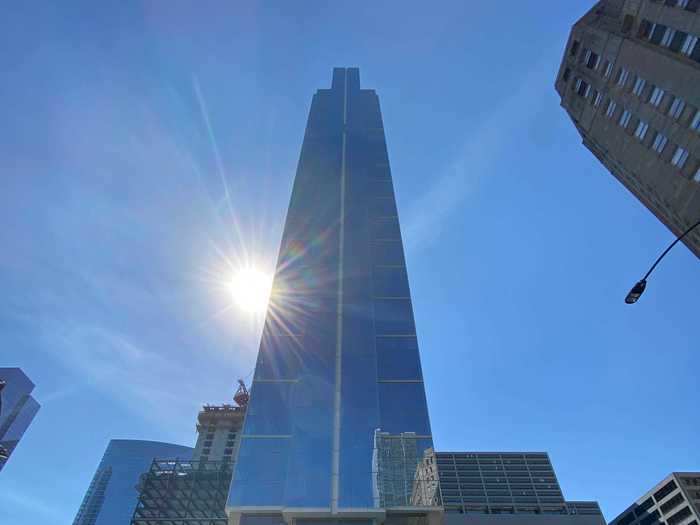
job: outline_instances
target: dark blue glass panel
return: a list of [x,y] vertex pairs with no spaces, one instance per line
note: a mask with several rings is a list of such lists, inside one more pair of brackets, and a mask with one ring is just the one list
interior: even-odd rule
[[410,300],[406,299],[375,299],[375,327],[377,335],[415,335],[415,328],[413,318],[413,314]]
[[297,379],[300,373],[301,359],[301,355],[304,337],[302,336],[275,336],[264,334],[258,357],[255,373],[255,379]]
[[376,344],[378,375],[378,379],[382,380],[418,380],[422,378],[417,339],[414,337],[377,337]]
[[294,383],[292,407],[294,432],[300,432],[306,435],[316,435],[320,437],[329,436],[332,430],[332,426],[329,418],[332,417],[334,390],[333,380],[326,374],[322,375],[308,374],[301,376],[299,382]]
[[399,241],[379,241],[372,244],[373,263],[376,265],[381,265],[404,266],[405,264],[402,243]]
[[239,505],[256,506],[279,505],[284,499],[284,491],[290,442],[289,438],[242,438],[234,476],[236,490],[232,490],[229,495],[229,505],[235,506]]
[[408,280],[405,268],[401,267],[375,267],[373,274],[374,293],[375,297],[394,297],[409,298]]
[[246,416],[245,431],[246,435],[287,435],[291,433],[291,394],[294,383],[288,382],[266,382],[256,381],[251,391],[251,399]]
[[326,432],[319,434],[315,432],[308,433],[300,431],[296,432],[291,444],[287,473],[285,496],[285,505],[300,507],[320,507],[327,506],[330,499],[330,482],[329,473],[331,469],[332,445],[332,429],[328,428]]
[[398,382],[380,382],[379,387],[379,397],[380,413],[382,425],[381,430],[393,434],[397,434],[405,432],[414,432],[420,435],[430,435],[426,402],[423,383],[419,382],[402,383]]
[[393,198],[376,198],[369,201],[369,212],[371,218],[393,217],[397,216],[397,210],[395,200]]
[[372,223],[372,234],[374,240],[400,240],[400,234],[398,218],[394,217],[395,218],[386,218],[374,220]]
[[390,198],[394,198],[393,185],[391,179],[388,178],[384,180],[373,180],[370,182],[368,191],[370,195],[373,195],[377,197]]
[[299,311],[296,301],[289,298],[282,298],[274,295],[271,299],[264,329],[264,332],[270,335],[277,336],[283,335],[290,336],[299,336],[304,333],[307,317],[304,312]]

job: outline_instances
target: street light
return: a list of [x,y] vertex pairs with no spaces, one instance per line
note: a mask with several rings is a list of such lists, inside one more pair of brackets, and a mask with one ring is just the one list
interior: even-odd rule
[[696,227],[700,226],[700,221],[698,221],[689,228],[683,233],[675,239],[657,259],[642,279],[635,284],[626,296],[625,301],[626,304],[632,304],[636,303],[646,288],[647,283],[647,279],[652,272],[663,258],[671,249],[671,248],[688,234]]

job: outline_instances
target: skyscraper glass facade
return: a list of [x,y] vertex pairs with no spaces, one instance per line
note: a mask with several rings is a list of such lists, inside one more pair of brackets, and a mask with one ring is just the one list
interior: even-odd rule
[[1,471],[40,408],[39,403],[30,395],[34,388],[33,382],[18,368],[0,368],[0,380],[2,384],[0,392],[0,469]]
[[229,512],[240,517],[248,513],[303,510],[321,515],[413,506],[418,462],[432,452],[432,441],[398,216],[378,97],[374,91],[360,88],[358,68],[335,68],[331,89],[320,89],[313,97],[279,254],[272,295],[263,332],[239,454],[228,501]]
[[138,498],[137,486],[141,475],[149,470],[154,458],[177,458],[185,460],[191,459],[193,448],[162,442],[135,440],[111,440],[92,480],[72,525],[124,525],[130,523]]

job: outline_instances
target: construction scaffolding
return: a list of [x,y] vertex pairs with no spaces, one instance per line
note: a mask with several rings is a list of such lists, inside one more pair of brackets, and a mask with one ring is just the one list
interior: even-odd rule
[[140,496],[130,525],[227,525],[225,507],[232,475],[232,463],[224,461],[199,461],[161,460],[155,459],[148,472],[142,475],[138,487]]

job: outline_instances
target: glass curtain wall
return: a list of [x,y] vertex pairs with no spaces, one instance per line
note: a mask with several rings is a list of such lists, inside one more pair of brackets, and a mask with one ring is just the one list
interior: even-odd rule
[[418,465],[433,448],[401,234],[378,97],[374,91],[360,88],[358,69],[335,68],[331,89],[320,89],[313,97],[285,226],[267,317],[263,332],[240,449],[229,496],[228,511],[245,512],[254,509],[373,509],[415,505]]

